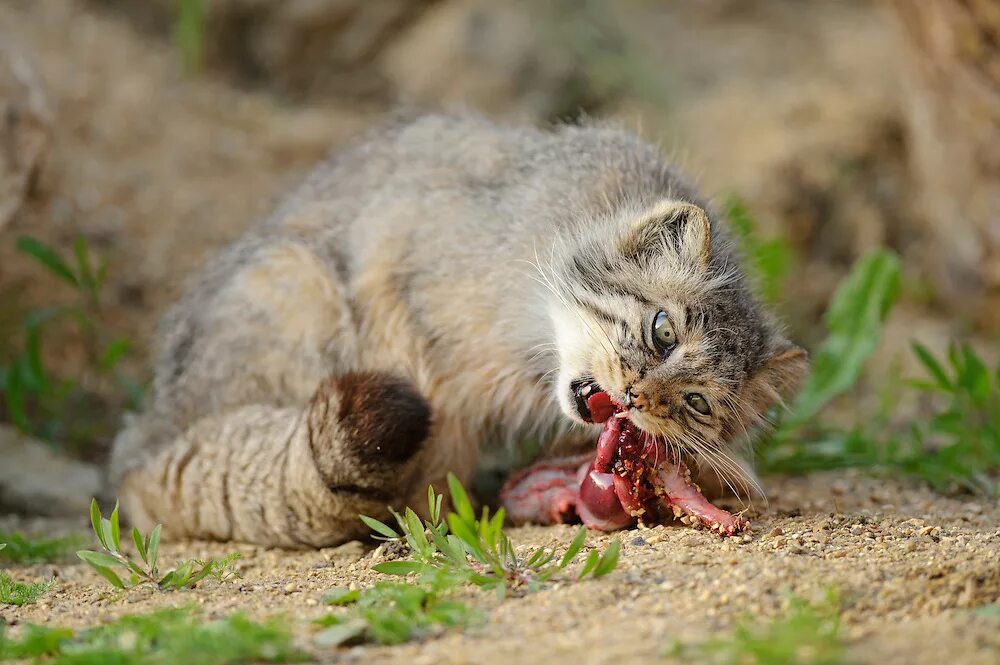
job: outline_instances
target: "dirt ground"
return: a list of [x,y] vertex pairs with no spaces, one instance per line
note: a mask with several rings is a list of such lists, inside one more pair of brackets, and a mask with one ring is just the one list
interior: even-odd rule
[[[322,551],[292,552],[247,546],[192,542],[164,544],[161,557],[220,556],[234,550],[242,553],[241,580],[221,584],[210,580],[196,590],[172,593],[141,589],[116,599],[108,597],[109,585],[83,565],[44,565],[13,569],[12,574],[22,580],[56,577],[57,587],[35,606],[0,608],[0,620],[15,625],[27,622],[84,627],[122,615],[195,601],[213,618],[243,609],[256,617],[285,613],[301,642],[320,662],[413,663],[575,663],[670,662],[662,653],[675,639],[694,640],[726,630],[744,613],[765,619],[779,614],[787,592],[818,599],[827,586],[840,589],[845,608],[843,632],[858,663],[995,665],[1000,657],[1000,619],[975,615],[969,610],[1000,601],[1000,505],[946,498],[915,486],[858,475],[839,473],[791,479],[771,479],[769,506],[756,512],[751,537],[727,540],[685,527],[659,527],[619,533],[625,547],[617,570],[603,580],[551,585],[538,592],[497,602],[490,593],[470,594],[469,601],[486,612],[485,624],[420,642],[391,647],[361,646],[325,650],[312,644],[309,621],[327,612],[321,598],[331,587],[368,584],[381,576],[371,570],[373,545],[356,542]],[[522,527],[510,531],[517,546],[565,547],[573,535],[573,527]],[[76,524],[0,522],[4,528],[87,528],[83,518]],[[613,536],[592,533],[587,544],[604,546]]]
[[[290,552],[227,544],[166,543],[164,558],[243,553],[241,581],[172,594],[142,589],[115,600],[102,579],[81,564],[13,568],[18,580],[57,577],[53,591],[32,607],[0,607],[0,620],[14,626],[28,622],[84,627],[124,614],[196,601],[213,617],[243,609],[258,617],[284,612],[319,662],[500,663],[536,662],[571,663],[671,662],[661,654],[674,639],[694,640],[726,630],[744,613],[765,618],[777,615],[788,591],[813,598],[828,586],[840,587],[846,608],[844,632],[858,661],[866,663],[1000,663],[1000,625],[996,618],[977,617],[969,610],[1000,600],[1000,505],[947,498],[905,483],[842,473],[769,481],[770,505],[754,516],[750,541],[727,540],[679,526],[621,534],[625,546],[618,570],[603,580],[561,585],[499,603],[489,595],[471,597],[488,615],[484,625],[410,645],[322,650],[311,645],[308,620],[327,612],[320,599],[330,587],[371,583],[371,545],[358,543],[316,552]],[[28,233],[65,249],[82,233],[110,264],[105,306],[110,327],[137,342],[130,368],[141,376],[150,334],[161,310],[176,297],[185,279],[213,250],[238,234],[326,151],[380,118],[382,111],[333,100],[292,107],[260,91],[239,89],[212,75],[185,79],[171,46],[80,0],[9,0],[0,11],[0,31],[29,46],[36,56],[54,114],[51,147],[37,192],[4,234],[0,249],[0,340],[17,325],[26,310],[66,294],[13,249],[7,239]],[[765,22],[739,11],[720,24],[710,10],[689,10],[696,24],[672,21],[665,8],[640,19],[672,86],[669,113],[645,128],[684,155],[711,192],[739,191],[762,216],[762,225],[773,231],[776,218],[795,225],[802,248],[822,247],[831,260],[812,264],[797,310],[812,318],[850,258],[895,234],[893,207],[900,199],[894,170],[865,152],[894,137],[891,72],[869,65],[887,59],[887,30],[864,2],[826,3],[818,13],[794,3],[769,3],[777,13]],[[574,533],[570,527],[523,527],[511,531],[517,545],[565,547]],[[42,532],[87,531],[84,512],[69,523],[4,517],[0,528]],[[69,337],[48,348],[53,362],[72,375],[79,358]],[[823,236],[832,219],[868,221],[872,234]],[[636,126],[643,113],[639,103],[622,103],[621,116]],[[762,41],[775,47],[748,59],[745,47]],[[918,326],[909,318],[899,339],[911,337]],[[604,546],[611,537],[594,534],[589,543]],[[774,38],[774,28],[797,38]]]

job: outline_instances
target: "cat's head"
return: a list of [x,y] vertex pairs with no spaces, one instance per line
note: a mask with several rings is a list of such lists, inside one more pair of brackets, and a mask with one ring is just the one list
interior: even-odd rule
[[749,492],[747,475],[732,456],[731,443],[746,439],[749,431],[764,419],[771,408],[796,390],[808,367],[806,353],[785,338],[773,316],[757,300],[727,240],[701,207],[685,202],[666,200],[650,206],[628,208],[591,223],[572,240],[558,245],[546,275],[555,297],[549,310],[555,328],[560,367],[556,383],[557,399],[567,415],[577,421],[590,422],[586,394],[604,390],[615,402],[629,407],[631,421],[642,430],[662,436],[701,465],[707,464],[740,492]]

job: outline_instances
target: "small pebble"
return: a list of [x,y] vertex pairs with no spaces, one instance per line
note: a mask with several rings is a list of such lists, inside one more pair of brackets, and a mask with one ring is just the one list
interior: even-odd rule
[[284,586],[284,591],[286,594],[290,594],[296,591],[297,589],[296,585],[293,583],[289,583]]
[[640,536],[632,539],[629,543],[631,546],[635,546],[639,547],[644,546],[648,544],[646,540]]

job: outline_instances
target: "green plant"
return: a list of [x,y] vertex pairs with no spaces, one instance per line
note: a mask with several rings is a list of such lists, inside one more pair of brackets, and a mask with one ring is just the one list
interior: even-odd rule
[[[119,507],[117,503],[109,518],[103,518],[96,500],[92,499],[90,514],[94,532],[104,551],[100,552],[85,550],[78,551],[76,556],[90,565],[116,588],[125,589],[147,583],[152,584],[163,590],[176,590],[192,586],[207,577],[212,577],[221,582],[240,577],[231,565],[241,556],[237,553],[233,553],[220,560],[208,560],[190,559],[178,561],[174,568],[161,574],[158,565],[161,525],[156,525],[148,535],[144,536],[134,526],[131,531],[131,539],[141,560],[142,566],[121,550]],[[128,583],[120,577],[115,568],[126,569]]]
[[906,440],[894,446],[891,461],[905,471],[917,475],[939,489],[957,487],[989,495],[998,495],[1000,487],[996,479],[1000,472],[1000,363],[992,371],[970,346],[954,344],[949,349],[946,360],[942,362],[923,346],[915,343],[913,349],[928,374],[928,380],[911,381],[911,386],[927,395],[940,396],[944,401],[943,407],[932,408],[930,417],[913,425]]
[[778,236],[766,239],[760,237],[756,222],[743,201],[737,195],[730,195],[724,206],[725,216],[739,241],[741,249],[746,257],[749,271],[756,280],[762,295],[770,302],[775,303],[780,302],[784,291],[785,282],[789,275],[794,259],[792,247],[784,237]]
[[797,597],[790,597],[784,615],[769,623],[761,623],[748,616],[739,622],[732,634],[693,645],[675,644],[668,653],[687,662],[734,665],[838,665],[847,662],[846,646],[840,635],[840,604],[837,592],[828,591],[824,600],[818,603],[812,603]]
[[174,40],[177,48],[181,55],[184,70],[189,74],[196,74],[200,72],[203,64],[204,54],[206,11],[204,0],[177,0],[177,7],[174,25]]
[[856,384],[879,341],[884,322],[899,292],[900,268],[898,259],[887,251],[877,251],[861,259],[837,289],[825,316],[828,335],[813,357],[811,375],[786,413],[776,414],[777,426],[758,446],[759,467],[765,472],[802,473],[815,470],[851,467],[875,468],[916,475],[938,489],[962,489],[994,496],[999,490],[996,478],[1000,472],[1000,366],[991,370],[969,345],[953,344],[943,361],[917,342],[912,348],[928,377],[903,385],[919,392],[928,414],[901,432],[893,426],[891,412],[902,391],[898,385],[886,385],[887,399],[878,400],[877,413],[866,413],[852,429],[827,424],[818,416],[834,400]]
[[17,532],[6,532],[0,529],[0,551],[0,559],[20,563],[51,562],[65,559],[83,540],[78,536],[74,535],[57,538],[37,538],[29,540]]
[[866,362],[878,345],[886,318],[899,293],[900,279],[900,266],[898,258],[889,251],[879,250],[862,257],[836,291],[824,317],[828,336],[812,356],[812,372],[782,423],[783,433],[793,432],[811,422],[821,409],[853,386],[861,375]]
[[441,579],[438,583],[411,584],[404,582],[381,581],[363,590],[334,589],[326,598],[327,604],[345,606],[345,613],[325,616],[314,623],[325,628],[316,637],[318,643],[328,646],[337,645],[352,641],[371,641],[383,644],[396,644],[428,636],[450,627],[466,625],[480,617],[479,613],[463,604],[447,597],[454,581]]
[[20,606],[33,603],[50,590],[55,581],[30,584],[21,583],[13,581],[5,571],[0,571],[0,604],[7,604]]
[[[141,398],[143,388],[120,372],[120,365],[131,349],[128,339],[112,337],[102,324],[101,293],[105,282],[107,263],[95,262],[84,238],[76,238],[71,259],[66,259],[52,248],[32,238],[22,236],[17,243],[17,249],[51,274],[73,288],[75,301],[28,311],[21,325],[23,342],[20,348],[7,352],[8,358],[0,362],[0,396],[5,417],[22,431],[51,440],[59,439],[70,442],[86,442],[109,435],[117,420],[109,414],[95,422],[95,413],[107,413],[108,409],[96,407],[92,400],[94,395],[107,394],[123,395],[129,407],[135,407]],[[90,375],[88,391],[82,391],[80,381],[57,377],[46,365],[43,352],[45,334],[52,326],[71,322],[82,339]]]
[[[465,489],[452,473],[447,479],[455,512],[442,513],[443,497],[428,486],[428,519],[422,521],[409,506],[401,514],[392,510],[398,528],[367,516],[360,517],[379,540],[405,542],[412,558],[378,563],[373,569],[388,575],[417,577],[407,582],[382,581],[362,590],[336,589],[327,596],[328,604],[346,606],[343,612],[325,617],[316,623],[325,627],[316,638],[321,644],[330,645],[353,641],[372,641],[384,644],[394,644],[427,636],[453,626],[466,625],[480,617],[478,612],[451,598],[452,594],[467,584],[505,594],[508,589],[535,589],[567,568],[584,546],[587,530],[580,529],[561,558],[543,548],[519,557],[510,539],[503,531],[504,509],[492,515],[486,507],[477,519]],[[621,544],[615,539],[603,554],[594,549],[589,553],[576,577],[602,577],[616,568]]]
[[309,660],[309,655],[293,646],[291,633],[281,620],[274,619],[263,622],[254,622],[239,614],[215,621],[207,621],[195,607],[163,609],[150,614],[126,616],[105,625],[80,631],[70,629],[27,625],[19,639],[9,638],[0,631],[0,660],[27,660],[55,665],[103,665],[107,663],[125,665],[168,665],[174,663],[189,665],[224,665],[251,662],[287,663]]
[[[525,586],[532,589],[565,570],[582,548],[586,538],[586,529],[581,528],[562,557],[557,560],[555,552],[540,548],[525,556],[519,556],[509,538],[502,530],[505,513],[501,507],[493,516],[485,505],[478,520],[465,490],[454,474],[448,474],[451,501],[456,509],[442,518],[442,496],[435,493],[433,487],[428,487],[428,512],[430,519],[422,521],[410,507],[402,514],[392,511],[398,525],[399,531],[382,522],[366,516],[360,517],[382,540],[404,540],[409,547],[412,559],[387,562],[376,565],[374,570],[393,575],[444,576],[503,594],[507,589]],[[602,577],[615,569],[620,551],[620,543],[616,538],[603,554],[595,550],[591,551],[577,577]]]
[[861,375],[866,362],[877,346],[885,320],[899,291],[900,269],[898,258],[889,251],[879,250],[860,259],[837,289],[826,313],[827,337],[813,355],[811,372],[802,390],[786,412],[774,414],[778,423],[770,435],[758,443],[758,463],[763,472],[803,472],[816,469],[871,465],[874,451],[856,432],[847,433],[819,422],[816,416],[835,399],[854,386]]

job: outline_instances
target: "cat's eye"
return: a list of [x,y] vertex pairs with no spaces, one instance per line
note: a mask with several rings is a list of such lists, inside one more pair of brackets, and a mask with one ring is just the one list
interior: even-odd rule
[[676,345],[677,341],[675,333],[665,311],[659,311],[656,316],[653,323],[652,332],[653,341],[657,348],[665,353],[669,353]]
[[707,416],[711,414],[711,409],[706,399],[701,394],[695,393],[689,393],[684,397],[690,407],[700,414]]

